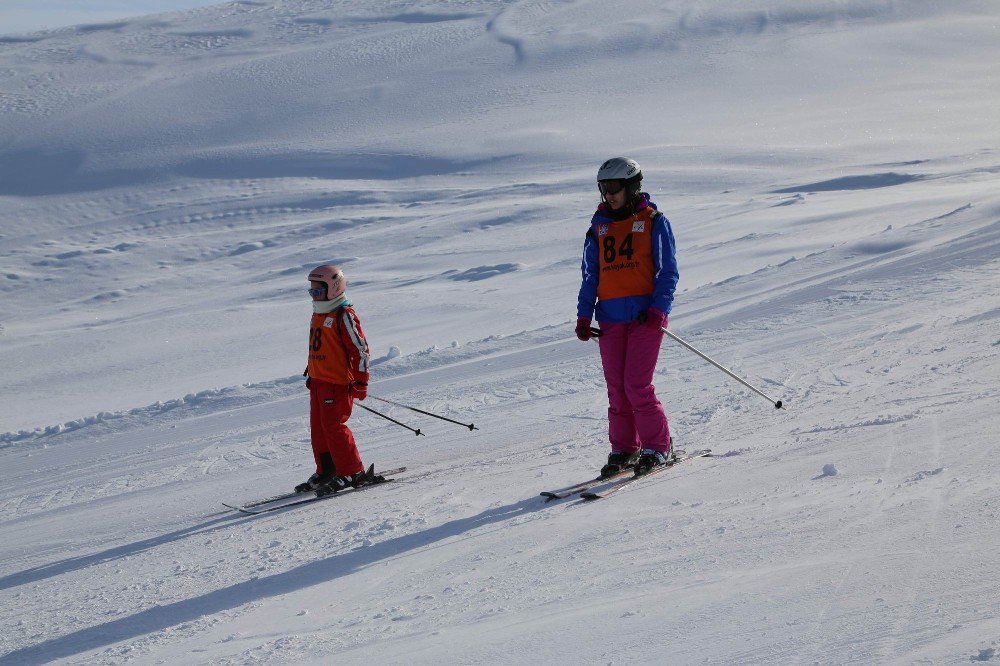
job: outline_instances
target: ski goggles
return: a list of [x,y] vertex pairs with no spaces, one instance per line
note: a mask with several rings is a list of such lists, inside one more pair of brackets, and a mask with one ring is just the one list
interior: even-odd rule
[[317,298],[325,295],[327,290],[325,286],[321,288],[309,288],[308,291],[309,295],[314,298]]
[[621,192],[625,187],[625,180],[615,179],[617,180],[605,180],[598,183],[600,191],[605,195],[615,195]]

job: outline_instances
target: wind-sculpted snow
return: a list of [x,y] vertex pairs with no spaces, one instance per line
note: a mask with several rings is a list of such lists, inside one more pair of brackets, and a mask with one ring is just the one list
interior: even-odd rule
[[493,278],[523,269],[524,265],[513,263],[493,265],[475,267],[448,276],[449,279],[456,281],[478,281]]
[[328,154],[305,153],[284,155],[269,155],[256,160],[242,155],[231,158],[197,159],[189,164],[177,167],[177,174],[198,178],[225,179],[309,178],[335,180],[393,180],[435,175],[440,176],[482,168],[489,161],[455,162],[446,159],[407,155],[361,154]]
[[484,15],[480,13],[441,13],[423,12],[415,11],[383,16],[382,17],[360,18],[354,19],[359,22],[365,22],[380,21],[406,23],[436,23],[480,18]]
[[[790,2],[470,0],[242,2],[0,38],[0,627],[0,663],[875,663],[996,662],[1000,496],[994,475],[1000,306],[1000,175],[997,4],[990,2]],[[678,448],[716,451],[597,503],[543,502],[537,493],[591,477],[608,454],[606,389],[597,343],[574,336],[583,239],[598,199],[594,171],[606,157],[625,154],[643,164],[644,187],[672,223],[681,275],[670,330],[785,404],[781,411],[667,338],[653,379]],[[307,274],[322,262],[340,264],[372,349],[369,407],[422,431],[421,437],[359,407],[350,421],[366,464],[409,469],[381,487],[250,518],[220,506],[285,493],[314,472],[304,377],[310,308]],[[475,431],[377,398],[475,425]]]
[[846,176],[817,183],[795,186],[774,190],[775,193],[817,192],[835,190],[847,190],[870,189],[895,186],[919,180],[924,176],[909,174],[903,174],[891,172],[886,173],[858,176]]

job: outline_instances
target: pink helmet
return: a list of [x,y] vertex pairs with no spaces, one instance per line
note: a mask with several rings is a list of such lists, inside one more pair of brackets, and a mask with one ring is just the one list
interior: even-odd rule
[[338,297],[344,293],[347,285],[347,281],[342,271],[338,266],[332,265],[321,265],[312,270],[309,276],[309,280],[325,283],[327,292],[326,296],[327,300],[332,300]]

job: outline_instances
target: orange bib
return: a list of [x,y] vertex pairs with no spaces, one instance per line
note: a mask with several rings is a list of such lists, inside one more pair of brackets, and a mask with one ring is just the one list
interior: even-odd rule
[[343,316],[342,308],[327,314],[313,313],[310,326],[308,372],[309,377],[336,384],[350,384],[354,377],[351,371],[347,352],[342,343],[339,327],[343,325],[339,318]]
[[594,227],[600,257],[597,295],[599,300],[631,296],[652,295],[655,289],[654,280],[655,265],[652,253],[652,219],[656,212],[654,208],[648,207],[623,220],[596,223]]

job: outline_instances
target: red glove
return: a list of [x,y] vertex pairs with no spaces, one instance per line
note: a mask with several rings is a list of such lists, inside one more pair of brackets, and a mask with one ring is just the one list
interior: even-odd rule
[[661,311],[655,308],[650,308],[645,311],[645,320],[639,323],[658,329],[667,328],[668,316]]
[[584,317],[579,317],[577,321],[575,332],[578,339],[582,341],[588,341],[593,335],[590,329],[592,319]]
[[368,383],[359,381],[353,381],[349,386],[349,396],[358,400],[365,400],[367,396]]

